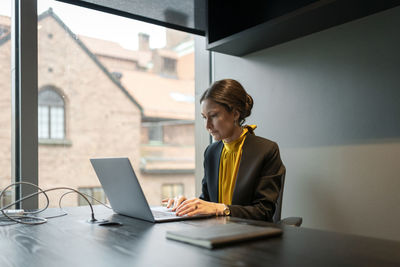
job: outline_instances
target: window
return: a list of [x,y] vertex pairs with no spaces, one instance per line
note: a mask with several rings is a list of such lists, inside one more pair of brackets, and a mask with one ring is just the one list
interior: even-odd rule
[[64,139],[65,135],[65,117],[64,102],[63,97],[54,90],[50,88],[48,88],[40,91],[38,97],[39,101],[38,112],[38,129],[39,139]]
[[181,183],[177,184],[163,184],[162,187],[162,199],[168,198],[172,198],[177,196],[184,195],[184,188],[183,184],[179,184]]
[[[79,188],[78,191],[87,195],[91,196],[93,198],[88,198],[91,204],[98,205],[96,204],[100,204],[93,199],[95,199],[103,203],[107,203],[108,202],[105,194],[102,188],[100,187],[92,187],[88,188]],[[83,206],[88,205],[87,201],[81,196],[79,194],[78,200],[78,204],[79,206]]]
[[162,125],[155,123],[148,126],[148,133],[149,143],[162,143],[163,141],[163,129]]
[[175,74],[176,70],[176,61],[177,60],[165,57],[163,59],[163,71],[166,73]]

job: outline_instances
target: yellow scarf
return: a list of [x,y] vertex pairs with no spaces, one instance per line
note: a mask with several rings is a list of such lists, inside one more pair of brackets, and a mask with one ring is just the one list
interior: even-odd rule
[[247,125],[243,127],[243,130],[239,138],[231,142],[227,143],[223,141],[224,147],[221,154],[219,170],[219,191],[218,202],[230,205],[231,203],[237,175],[240,163],[242,152],[242,148],[246,137],[248,132],[252,134],[254,133],[254,129],[258,126],[254,125]]

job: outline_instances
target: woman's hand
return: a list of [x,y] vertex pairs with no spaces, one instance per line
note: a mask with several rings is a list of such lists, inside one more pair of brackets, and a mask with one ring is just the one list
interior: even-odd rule
[[176,215],[179,216],[185,216],[183,215],[191,216],[199,214],[222,215],[224,210],[225,206],[224,204],[217,203],[205,201],[198,198],[194,198],[183,201],[176,208]]
[[176,211],[177,207],[183,202],[187,199],[187,198],[183,196],[179,196],[179,197],[163,199],[162,202],[163,203],[167,203],[167,206],[165,207],[169,208],[172,207],[172,211]]

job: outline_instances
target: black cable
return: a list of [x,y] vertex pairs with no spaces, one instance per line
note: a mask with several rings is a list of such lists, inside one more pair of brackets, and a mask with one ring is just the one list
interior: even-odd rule
[[[21,215],[14,216],[12,215],[10,216],[4,211],[8,208],[14,205],[32,197],[40,194],[44,194],[47,200],[46,207],[37,211],[30,212],[26,212],[26,214],[34,214],[42,212],[48,208],[49,204],[49,200],[48,196],[46,192],[57,190],[71,190],[68,193],[74,192],[82,196],[88,203],[90,207],[91,211],[91,219],[88,221],[93,223],[97,221],[94,215],[94,211],[92,206],[85,194],[75,189],[67,187],[57,187],[44,190],[32,183],[26,182],[18,182],[11,184],[1,191],[0,195],[0,199],[1,199],[5,191],[9,188],[13,186],[20,185],[24,184],[33,186],[40,190],[40,192],[35,192],[4,207],[1,207],[0,211],[2,212],[4,216],[13,221],[17,223],[33,225],[41,224],[47,222],[46,218],[39,217],[26,215],[21,216]],[[18,218],[31,219],[39,221],[37,222],[26,222]],[[68,214],[63,210],[64,214],[50,217],[49,218],[59,217]],[[98,202],[104,205],[104,204],[97,200],[96,201]],[[60,206],[61,200],[60,198],[59,204]]]
[[[6,214],[5,210],[10,207],[23,201],[24,200],[34,196],[42,193],[45,195],[46,199],[46,206],[42,209],[39,210],[35,212],[29,213],[28,214],[38,213],[43,211],[47,209],[49,205],[50,202],[47,194],[41,188],[34,184],[27,182],[16,182],[4,188],[0,194],[0,200],[6,191],[10,187],[22,184],[27,184],[35,187],[40,190],[40,192],[36,192],[23,198],[12,203],[4,207],[1,207],[0,211],[1,211],[4,216],[10,220],[16,222],[14,223],[28,224],[32,225],[41,224],[47,222],[47,218],[35,217],[27,215],[20,216],[22,215],[10,215]],[[37,220],[38,222],[29,223],[22,220],[20,220],[20,218]]]
[[[111,209],[113,208],[104,203],[89,195],[85,193],[81,192],[80,193],[84,195],[85,195],[85,196],[90,198],[95,201],[109,209]],[[61,202],[64,196],[71,193],[74,193],[74,191],[69,191],[71,192],[67,192],[62,195],[59,200],[59,206],[61,209]]]

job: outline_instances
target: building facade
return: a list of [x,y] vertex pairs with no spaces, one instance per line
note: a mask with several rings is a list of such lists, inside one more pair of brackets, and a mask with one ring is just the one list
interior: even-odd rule
[[[174,75],[166,76],[161,65],[160,71],[154,71],[153,55],[158,53],[145,45],[149,38],[143,38],[139,51],[126,50],[113,42],[75,35],[51,9],[39,16],[38,25],[38,76],[39,170],[39,186],[45,189],[58,186],[66,186],[74,188],[104,201],[105,197],[88,159],[96,157],[128,157],[135,169],[150,204],[155,205],[164,197],[176,194],[194,195],[194,102],[194,75],[188,74],[188,68],[184,68],[186,73],[179,75],[179,53],[170,48],[168,54],[175,63]],[[7,26],[7,18],[1,17],[2,31],[0,38],[0,104],[3,112],[0,116],[0,125],[1,151],[0,167],[3,171],[0,181],[0,189],[10,184],[11,140],[11,130],[10,37]],[[73,206],[86,204],[77,195],[69,194],[63,198],[62,206]],[[64,192],[51,192],[51,206],[58,206],[58,200]],[[194,65],[185,54],[186,65]],[[43,206],[43,197],[39,200]]]

